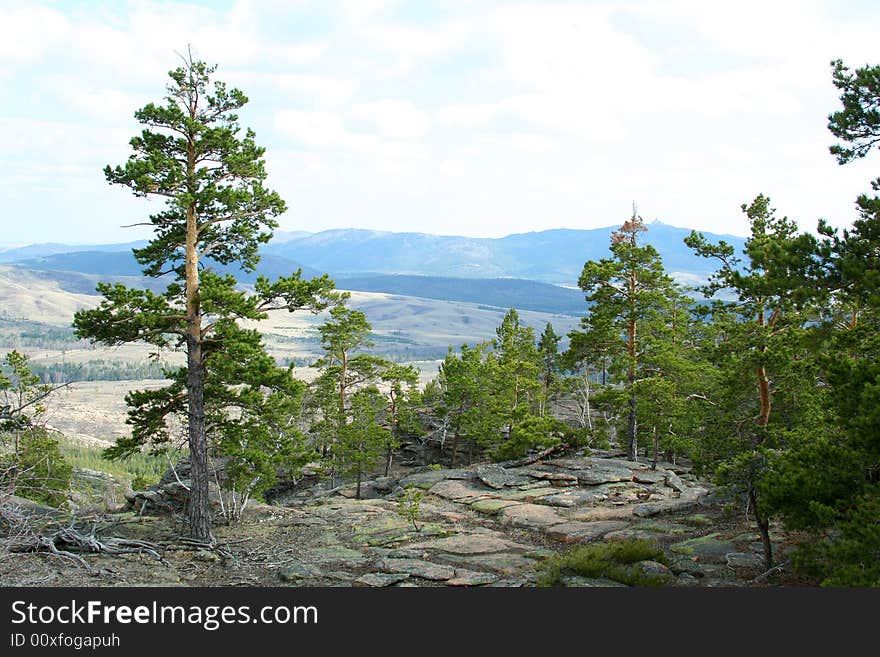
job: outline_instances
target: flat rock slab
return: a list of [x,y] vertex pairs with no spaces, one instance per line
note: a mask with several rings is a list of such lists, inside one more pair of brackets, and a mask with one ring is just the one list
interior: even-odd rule
[[632,529],[641,530],[658,534],[669,535],[677,535],[690,533],[694,532],[694,528],[684,524],[656,519],[650,519],[641,521],[631,527]]
[[671,546],[672,551],[683,555],[697,558],[701,560],[706,560],[724,562],[727,554],[737,552],[735,545],[731,542],[720,538],[718,534],[715,533],[695,538],[680,542]]
[[606,499],[606,495],[599,491],[577,489],[575,490],[567,490],[544,496],[535,499],[535,503],[551,506],[569,508],[597,502]]
[[584,507],[567,510],[563,513],[571,520],[578,520],[586,522],[600,520],[629,519],[633,517],[633,506],[606,506]]
[[463,469],[448,469],[446,470],[431,470],[423,472],[411,474],[403,478],[398,482],[401,487],[406,487],[412,485],[425,489],[429,489],[435,484],[443,480],[459,480],[474,479],[474,471]]
[[445,581],[454,577],[455,571],[452,567],[444,565],[436,564],[424,560],[408,559],[398,559],[390,558],[382,561],[382,566],[383,570],[389,573],[406,573],[415,577],[435,581]]
[[572,521],[553,526],[545,531],[549,538],[567,543],[586,542],[594,541],[611,532],[625,528],[628,523],[620,521],[603,521],[589,522]]
[[513,542],[497,536],[482,534],[461,534],[408,546],[412,549],[422,549],[462,555],[485,554],[514,551],[527,552],[532,547]]
[[298,563],[292,563],[282,568],[278,571],[278,576],[281,581],[288,582],[295,582],[300,580],[319,577],[321,573],[320,569],[310,564]]
[[699,505],[699,499],[693,498],[685,498],[682,494],[682,497],[665,500],[644,502],[635,506],[633,510],[633,514],[638,517],[650,517],[666,513],[681,512],[695,507]]
[[397,514],[387,513],[370,519],[354,527],[353,537],[357,542],[371,546],[384,546],[402,542],[414,538],[428,537],[447,534],[449,532],[437,523],[421,523],[417,532],[410,521]]
[[577,472],[578,480],[579,484],[587,486],[593,486],[607,483],[631,481],[633,476],[632,471],[627,468],[621,467],[602,466],[589,469],[581,470]]
[[472,486],[459,480],[444,480],[437,483],[429,489],[430,493],[444,498],[456,501],[489,497],[492,491],[485,489],[479,489]]
[[698,500],[708,495],[708,490],[704,488],[700,487],[688,487],[680,494],[680,499],[687,500]]
[[385,587],[397,584],[411,577],[406,573],[368,573],[356,579],[355,582],[368,586],[377,587]]
[[725,560],[728,566],[735,569],[740,568],[757,569],[763,567],[763,556],[754,553],[734,552],[725,555]]
[[530,504],[519,504],[521,505],[511,506],[504,509],[500,512],[502,523],[523,527],[532,528],[541,528],[564,523],[566,519],[562,517],[550,507],[544,505]]
[[375,547],[368,550],[379,557],[387,558],[425,559],[428,555],[423,551],[414,549],[409,547],[399,548],[389,548]]
[[495,553],[493,554],[461,555],[449,554],[443,557],[444,561],[456,564],[468,569],[490,570],[505,575],[517,575],[526,571],[531,571],[535,562],[521,554],[509,553]]
[[329,564],[338,564],[348,567],[358,567],[369,563],[370,559],[360,552],[340,545],[330,545],[330,546],[314,548],[311,552],[311,560],[322,565]]
[[601,458],[590,456],[591,457],[570,458],[552,459],[545,462],[546,464],[566,469],[577,470],[584,470],[596,468],[623,468],[631,470],[642,470],[650,468],[649,464],[618,458]]
[[565,472],[543,472],[537,471],[531,475],[532,477],[548,481],[551,485],[555,487],[576,486],[579,481],[577,475]]
[[627,587],[626,585],[611,579],[603,578],[591,578],[580,576],[563,576],[560,581],[564,587],[585,587],[592,588],[596,587],[611,588]]
[[519,501],[536,499],[548,495],[555,494],[559,492],[558,488],[547,486],[535,488],[530,488],[523,490],[515,490],[505,491],[497,493],[497,497],[507,500]]
[[654,541],[658,538],[658,534],[650,531],[627,528],[610,532],[604,535],[603,540],[607,542],[626,541]]
[[667,472],[660,470],[640,470],[636,471],[633,471],[632,480],[639,483],[654,484],[666,482]]
[[496,515],[503,509],[509,506],[520,504],[520,501],[493,498],[477,499],[469,505],[474,510],[487,515]]
[[509,471],[498,465],[481,465],[476,468],[476,476],[482,483],[491,488],[499,490],[507,486],[515,486],[521,484],[528,483],[530,479],[525,475]]
[[494,583],[499,580],[499,576],[491,573],[475,571],[464,569],[456,569],[454,577],[445,582],[447,586],[480,586]]

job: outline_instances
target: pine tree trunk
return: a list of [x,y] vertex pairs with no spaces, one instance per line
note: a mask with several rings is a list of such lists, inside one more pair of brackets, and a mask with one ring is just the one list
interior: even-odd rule
[[638,461],[637,440],[637,417],[636,413],[637,407],[637,399],[634,387],[634,382],[635,376],[631,375],[629,379],[630,390],[628,414],[628,426],[627,435],[628,445],[627,449],[628,459],[632,461]]
[[390,445],[389,445],[387,450],[385,463],[384,474],[385,478],[389,476],[390,468],[392,463],[393,455],[393,451]]
[[656,470],[657,465],[659,457],[659,433],[656,426],[653,429],[653,455],[652,470]]
[[[191,538],[199,541],[212,542],[208,488],[208,469],[204,390],[205,378],[201,308],[199,293],[200,285],[198,243],[199,229],[196,203],[192,201],[186,212],[185,257],[185,291],[187,324],[186,339],[187,353],[188,439],[190,454],[190,475],[191,481],[188,512]],[[194,134],[188,136],[187,161],[187,175],[192,187],[196,164]],[[190,104],[190,116],[195,117],[196,105],[194,98]]]
[[188,351],[188,367],[187,380],[188,402],[188,440],[190,455],[190,476],[191,480],[188,511],[191,539],[208,542],[212,541],[209,509],[208,484],[207,441],[205,419],[204,382],[204,366],[201,360],[200,344],[190,344]]
[[750,488],[749,493],[750,504],[754,513],[756,521],[762,539],[764,558],[764,565],[766,572],[774,567],[772,545],[769,533],[769,519],[765,518],[760,511],[758,504],[757,496],[754,488]]

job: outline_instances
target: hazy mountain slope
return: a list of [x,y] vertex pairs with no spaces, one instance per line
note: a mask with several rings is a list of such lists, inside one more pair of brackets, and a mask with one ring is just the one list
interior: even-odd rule
[[[473,238],[412,233],[393,233],[353,229],[326,231],[267,245],[264,252],[305,263],[340,276],[350,274],[381,273],[478,278],[510,277],[575,285],[586,260],[607,257],[611,227],[587,230],[561,229],[511,235],[501,238]],[[682,242],[689,230],[654,222],[644,236],[644,242],[655,245],[669,271],[703,276],[713,269],[711,264],[693,254]],[[724,239],[738,249],[742,249],[743,237],[709,235],[710,240]]]
[[76,311],[85,308],[92,308],[98,305],[99,298],[93,295],[79,294],[63,290],[58,283],[17,268],[2,266],[0,270],[0,312],[3,316],[11,318],[23,318],[50,324],[69,325]]
[[130,253],[132,248],[143,247],[147,241],[142,240],[126,243],[99,244],[89,245],[76,245],[60,243],[42,243],[12,248],[0,251],[0,263],[19,262],[25,260],[50,256],[57,254],[63,254],[79,252],[126,252]]
[[[11,264],[35,271],[50,272],[63,272],[65,275],[56,277],[62,285],[78,285],[75,274],[82,274],[99,277],[100,280],[125,282],[125,278],[142,277],[143,267],[139,264],[130,250],[122,251],[77,251],[65,253],[57,253],[37,258],[29,258],[16,261]],[[298,269],[302,269],[304,278],[312,278],[323,273],[315,269],[272,254],[263,254],[257,271],[245,272],[239,266],[219,267],[219,271],[230,271],[240,283],[253,283],[259,275],[274,278],[281,276],[289,276]],[[159,284],[152,278],[153,283],[145,283],[152,288]],[[74,291],[81,291],[78,286]],[[94,285],[89,289],[94,290]]]
[[[580,291],[551,286],[546,283],[575,286],[586,260],[607,257],[612,227],[587,230],[560,229],[511,235],[496,239],[345,229],[316,233],[284,232],[264,248],[257,272],[244,272],[235,266],[228,269],[244,284],[253,283],[259,274],[274,278],[288,275],[301,268],[306,279],[328,272],[340,286],[351,289],[541,311],[579,314],[584,308]],[[61,289],[80,294],[92,294],[98,281],[121,282],[160,291],[166,282],[141,277],[141,268],[131,253],[132,244],[102,245],[83,251],[81,247],[53,244],[34,245],[0,253],[2,257],[58,283]],[[707,278],[713,264],[692,254],[682,241],[689,231],[657,222],[650,224],[643,240],[657,247],[668,270],[682,281],[693,282]],[[707,235],[713,241],[723,238],[740,251],[745,240],[739,237]]]
[[380,292],[432,299],[464,302],[523,310],[582,315],[586,307],[583,293],[579,290],[565,288],[541,282],[517,279],[471,279],[406,275],[387,275],[380,276],[343,277],[336,279],[337,286],[344,289],[368,292]]

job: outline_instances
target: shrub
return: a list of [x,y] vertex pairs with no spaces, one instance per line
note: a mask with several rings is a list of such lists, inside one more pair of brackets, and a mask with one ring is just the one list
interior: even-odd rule
[[423,495],[423,491],[414,485],[405,488],[400,494],[398,498],[398,512],[412,522],[414,530],[418,532],[422,530],[417,523],[421,516],[421,502]]
[[42,430],[32,429],[20,434],[17,452],[13,451],[0,456],[0,490],[51,506],[60,507],[67,501],[73,469],[60,452],[58,442]]
[[594,578],[606,578],[632,586],[660,586],[667,582],[660,576],[644,573],[633,565],[639,562],[648,560],[666,564],[666,558],[662,551],[655,545],[647,541],[635,540],[616,542],[591,544],[574,548],[546,560],[538,568],[538,586],[549,587],[560,585],[565,576],[572,575]]

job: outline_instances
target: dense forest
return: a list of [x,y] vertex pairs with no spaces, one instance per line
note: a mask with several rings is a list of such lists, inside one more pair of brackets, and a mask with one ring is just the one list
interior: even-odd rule
[[[237,113],[248,98],[212,78],[214,69],[191,59],[172,73],[165,104],[149,104],[135,114],[146,129],[131,141],[133,153],[123,166],[105,168],[108,182],[129,188],[135,196],[164,198],[166,208],[150,217],[155,237],[134,254],[148,276],[174,276],[164,293],[102,283],[102,305],[75,314],[76,337],[108,345],[145,341],[160,349],[184,349],[187,365],[169,373],[168,386],[128,393],[130,434],[105,452],[111,460],[186,446],[191,472],[188,527],[193,540],[212,542],[207,479],[213,463],[224,463],[225,520],[235,523],[250,500],[282,481],[299,477],[306,467],[332,479],[356,481],[388,471],[406,440],[439,443],[437,458],[453,466],[483,459],[504,461],[551,449],[619,447],[631,461],[688,461],[749,515],[763,543],[764,566],[769,572],[776,564],[771,521],[811,534],[796,555],[794,566],[827,585],[880,585],[880,195],[880,177],[856,200],[857,218],[841,232],[820,221],[815,231],[802,230],[761,194],[741,206],[751,230],[742,252],[693,232],[685,243],[716,271],[700,290],[675,284],[656,250],[642,241],[648,226],[635,211],[613,234],[606,257],[586,262],[577,283],[585,296],[585,315],[562,351],[562,338],[549,323],[539,334],[510,309],[492,338],[480,344],[451,346],[435,380],[420,388],[415,368],[374,354],[369,318],[351,307],[327,276],[304,280],[300,271],[273,281],[258,277],[252,294],[241,291],[233,277],[199,265],[206,258],[250,272],[286,204],[264,185],[266,164],[250,130],[241,136]],[[81,372],[35,369],[17,352],[10,353],[0,379],[5,440],[0,485],[57,505],[69,472],[54,440],[38,429],[40,411],[49,401],[52,381],[75,379]],[[841,165],[869,155],[880,139],[880,67],[848,68],[838,60],[831,65],[842,106],[829,117],[828,129],[839,141],[830,150]],[[306,384],[268,355],[260,332],[240,327],[239,320],[261,320],[272,310],[324,312],[316,380]]]

